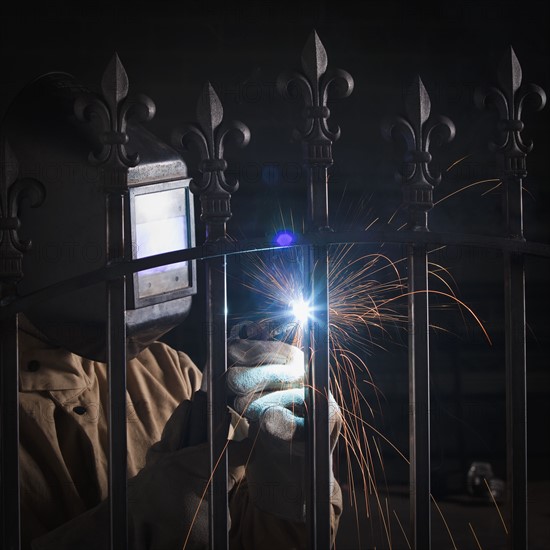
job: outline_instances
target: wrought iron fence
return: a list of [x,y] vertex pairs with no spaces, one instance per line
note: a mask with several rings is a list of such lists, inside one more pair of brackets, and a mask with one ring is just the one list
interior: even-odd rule
[[[442,177],[431,168],[433,139],[450,142],[454,136],[454,125],[447,117],[432,117],[429,95],[420,77],[415,78],[406,97],[405,115],[385,122],[382,133],[387,140],[403,139],[407,147],[398,171],[409,222],[403,231],[380,231],[332,232],[328,217],[328,173],[333,162],[332,145],[341,132],[329,126],[328,96],[334,92],[345,98],[353,91],[353,78],[343,70],[331,69],[319,37],[313,32],[302,54],[302,72],[284,73],[278,80],[278,90],[285,95],[295,85],[306,107],[299,134],[303,147],[303,162],[307,169],[308,230],[291,245],[305,249],[305,288],[316,309],[316,321],[307,326],[305,344],[308,482],[307,507],[308,548],[326,549],[330,548],[329,439],[329,339],[328,246],[337,243],[394,243],[406,246],[408,278],[408,323],[410,482],[410,540],[413,548],[424,550],[431,547],[430,428],[430,357],[428,251],[438,245],[471,246],[502,251],[506,330],[506,383],[508,491],[511,507],[509,548],[527,549],[527,462],[526,341],[524,256],[550,257],[550,244],[526,241],[523,234],[522,183],[527,174],[526,159],[531,147],[522,140],[524,98],[534,96],[537,110],[545,105],[545,93],[535,85],[523,86],[521,68],[512,48],[506,53],[497,73],[498,85],[475,93],[479,108],[497,107],[499,140],[492,144],[502,185],[505,231],[500,237],[431,231],[428,227],[429,212],[434,207],[433,190]],[[19,238],[18,204],[24,195],[38,208],[45,192],[39,181],[17,180],[17,163],[6,140],[2,144],[0,252],[1,308],[1,462],[2,548],[13,550],[20,548],[20,506],[18,396],[18,315],[36,303],[102,281],[107,281],[107,360],[109,367],[109,449],[110,548],[127,548],[126,381],[125,317],[127,281],[140,271],[177,262],[196,260],[205,263],[209,383],[208,432],[211,472],[208,501],[210,548],[228,548],[228,523],[226,434],[227,305],[226,256],[274,248],[272,242],[243,241],[228,248],[226,225],[231,216],[230,200],[238,185],[225,179],[224,141],[234,136],[242,147],[248,143],[249,131],[242,123],[224,125],[222,105],[210,84],[206,85],[197,107],[198,124],[186,126],[173,137],[177,148],[194,141],[201,151],[201,179],[191,182],[191,190],[199,196],[207,235],[204,245],[133,260],[124,255],[124,203],[128,201],[127,170],[140,161],[125,153],[127,115],[137,106],[126,99],[128,84],[123,67],[116,57],[105,73],[100,107],[106,115],[101,156],[98,160],[111,183],[104,187],[108,260],[102,268],[21,297],[15,289],[22,276],[22,259],[28,245]],[[150,104],[140,99],[143,117],[153,116]]]

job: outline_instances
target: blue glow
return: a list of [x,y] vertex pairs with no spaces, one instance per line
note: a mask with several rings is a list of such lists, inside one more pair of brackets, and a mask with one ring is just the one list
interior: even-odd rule
[[262,182],[268,185],[273,185],[279,183],[281,176],[281,172],[280,167],[276,164],[268,164],[262,168],[261,175]]
[[294,242],[295,238],[293,234],[289,232],[285,231],[277,234],[275,241],[279,246],[288,246],[292,244]]
[[297,299],[292,301],[289,305],[293,315],[296,320],[300,323],[305,323],[308,319],[310,315],[310,307],[307,301],[302,298]]

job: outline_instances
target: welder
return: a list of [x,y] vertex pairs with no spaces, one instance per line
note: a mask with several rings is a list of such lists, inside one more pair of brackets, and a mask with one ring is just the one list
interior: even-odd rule
[[[108,385],[105,342],[105,283],[98,283],[34,305],[20,317],[20,450],[22,549],[108,549]],[[126,322],[127,344],[127,444],[129,549],[140,550],[208,548],[208,516],[205,489],[210,478],[206,424],[205,392],[201,372],[186,354],[158,341],[162,335],[187,318],[196,288],[196,265],[190,261],[137,273],[128,284]],[[243,550],[305,548],[303,357],[298,349],[281,342],[245,338],[237,331],[230,336],[227,384],[232,408],[228,410],[230,547]],[[20,178],[36,178],[45,188],[45,200],[38,209],[22,208],[20,230],[33,239],[33,248],[26,254],[20,293],[24,295],[105,265],[105,198],[102,183],[89,168],[88,155],[98,145],[85,125],[74,116],[74,99],[85,91],[71,76],[59,73],[47,75],[30,84],[17,98],[1,128],[19,163]],[[127,172],[128,206],[125,223],[130,238],[122,254],[133,259],[194,245],[193,211],[185,164],[178,154],[139,125],[128,125],[128,154],[139,151],[141,163]],[[340,488],[333,477],[331,526],[334,537],[342,507]],[[336,403],[331,401],[331,444],[334,449],[342,421]]]

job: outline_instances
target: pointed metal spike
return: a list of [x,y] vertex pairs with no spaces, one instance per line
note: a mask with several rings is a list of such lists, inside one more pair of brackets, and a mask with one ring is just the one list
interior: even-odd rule
[[328,61],[326,51],[316,31],[314,29],[308,39],[302,53],[301,59],[304,72],[312,84],[316,84],[322,75],[326,72]]
[[221,124],[223,117],[223,108],[220,100],[214,89],[209,82],[206,82],[197,104],[197,119],[204,132],[212,132]]
[[511,93],[512,98],[521,85],[522,79],[522,71],[521,66],[514,51],[512,46],[509,46],[508,50],[501,60],[498,70],[498,80],[504,91],[507,95]]
[[102,91],[106,100],[115,107],[122,100],[128,95],[129,83],[127,74],[116,52],[115,53],[105,70],[102,78],[101,85]]
[[406,111],[413,128],[420,129],[429,117],[431,109],[431,101],[423,83],[419,75],[417,75],[408,90],[406,100]]
[[19,171],[19,165],[14,153],[7,139],[2,139],[0,146],[0,167],[2,184],[6,190],[17,178]]

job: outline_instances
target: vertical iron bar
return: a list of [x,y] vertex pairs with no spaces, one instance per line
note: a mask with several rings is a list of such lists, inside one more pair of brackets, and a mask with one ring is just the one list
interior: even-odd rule
[[313,317],[308,326],[311,353],[306,354],[309,359],[306,372],[306,397],[308,437],[306,441],[307,457],[309,469],[308,488],[306,496],[307,526],[309,541],[309,547],[318,550],[329,550],[331,543],[330,516],[330,463],[329,384],[330,380],[328,286],[328,252],[326,246],[313,247],[309,246],[305,272],[311,283],[310,303],[314,304]]
[[[329,412],[330,370],[328,268],[328,246],[309,246],[304,259],[304,276],[309,302],[313,309],[313,318],[308,321],[305,353],[306,357],[306,376],[305,399],[307,410],[306,458],[309,472],[306,496],[306,523],[309,549],[329,550],[331,542],[330,519],[330,493],[331,465]],[[338,69],[329,69],[326,51],[317,34],[313,30],[302,52],[302,73],[294,72],[280,75],[277,82],[278,89],[284,96],[292,97],[288,85],[296,84],[305,104],[303,115],[305,124],[296,132],[302,139],[304,164],[307,170],[308,184],[308,232],[330,231],[328,211],[328,168],[333,164],[332,145],[340,136],[339,128],[330,128],[327,121],[331,114],[327,104],[329,87],[336,96],[347,97],[352,93],[354,84],[352,77],[345,71]]]
[[[526,342],[526,329],[524,256],[518,253],[504,252],[505,336],[506,372],[507,487],[510,512],[511,535],[508,540],[510,549],[518,550],[528,548],[527,450]],[[493,86],[476,90],[475,99],[480,109],[491,107],[498,112],[496,139],[489,145],[496,154],[498,174],[502,182],[504,229],[507,238],[523,242],[523,210],[522,199],[523,179],[527,176],[526,157],[534,145],[530,142],[524,142],[521,134],[524,128],[522,119],[525,103],[537,112],[545,106],[546,95],[543,89],[534,84],[522,85],[522,70],[513,48],[509,47],[502,59],[497,70],[498,87]],[[531,97],[528,103],[524,101],[527,96]]]
[[528,548],[528,512],[527,489],[527,405],[526,382],[526,330],[524,260],[522,254],[505,253],[504,262],[506,338],[506,396],[507,440],[507,482],[509,493],[511,528],[510,545],[515,550]]
[[[330,434],[328,401],[330,374],[328,269],[328,247],[323,245],[315,246],[308,246],[305,275],[308,279],[310,293],[309,302],[313,307],[313,317],[308,324],[310,350],[306,374],[305,400],[307,409],[307,433],[306,446],[309,471],[306,499],[306,516],[309,547],[318,550],[329,550],[331,542],[330,521]],[[309,180],[308,191],[308,210],[309,228],[311,232],[328,229],[328,163],[319,161],[306,153],[310,150],[305,146]]]
[[0,471],[2,519],[2,548],[9,550],[20,550],[20,485],[19,462],[19,402],[18,398],[19,388],[18,363],[18,323],[17,314],[2,321],[0,325],[0,378],[1,382],[0,425],[1,467]]
[[[109,398],[108,408],[109,438],[109,499],[110,521],[110,550],[123,550],[127,548],[127,455],[126,404],[126,291],[125,276],[107,283],[107,355]],[[124,195],[120,193],[109,193],[106,198],[107,212],[107,248],[109,261],[115,261],[123,257],[124,243]]]
[[[315,408],[314,393],[311,389],[315,384],[313,363],[314,359],[314,350],[313,317],[309,316],[303,326],[304,330],[303,344],[305,381],[304,396],[306,410],[305,421],[306,432],[304,469],[302,473],[305,481],[306,529],[307,549],[316,549],[317,540],[316,523],[316,510],[313,504],[317,501],[316,466],[315,460],[316,450],[316,442],[314,426]],[[303,268],[304,299],[311,305],[314,298],[314,286],[313,269],[314,259],[312,246],[305,246],[301,248]]]
[[417,550],[427,550],[431,549],[430,454],[430,390],[429,357],[428,262],[425,246],[409,245],[407,250],[408,260],[409,295],[408,300],[409,348],[409,419],[410,479],[410,523],[412,530],[412,547]]
[[[526,316],[524,258],[522,254],[505,252],[504,257],[505,340],[506,398],[507,477],[507,483],[510,512],[510,520],[511,534],[509,540],[510,547],[515,550],[528,548],[527,451],[526,328]],[[523,239],[523,230],[522,179],[518,173],[504,173],[503,178],[503,203],[507,234],[513,238]]]
[[[18,342],[18,315],[6,316],[0,323],[0,510],[2,517],[0,521],[0,535],[3,548],[7,550],[19,550],[21,543],[19,440],[19,365]],[[36,180],[27,178],[22,180],[17,179],[19,171],[17,160],[6,139],[3,136],[0,140],[0,305],[8,304],[16,295],[16,286],[23,276],[22,262],[24,254],[30,247],[30,241],[22,242],[18,237],[20,200],[24,197],[28,198],[32,207],[40,206],[45,196],[44,186]]]
[[229,544],[228,533],[228,497],[227,493],[228,471],[227,453],[226,453],[228,429],[227,404],[227,397],[225,374],[227,367],[226,264],[226,256],[220,256],[206,261],[207,323],[208,332],[207,365],[209,375],[207,395],[208,401],[208,428],[210,463],[212,475],[209,491],[209,524],[211,549],[227,549]]
[[[225,374],[227,369],[227,312],[226,255],[207,259],[205,267],[207,322],[207,367],[208,383],[207,392],[209,453],[211,472],[208,499],[210,548],[217,550],[227,549],[229,544],[229,526],[227,483],[228,479],[227,442],[229,423]],[[206,83],[197,105],[197,118],[199,125],[188,125],[174,132],[173,140],[178,148],[186,148],[191,143],[198,147],[201,155],[200,171],[203,177],[191,180],[190,187],[192,192],[201,196],[201,218],[206,224],[206,245],[213,244],[223,245],[227,242],[226,223],[232,216],[230,204],[231,194],[239,188],[237,180],[227,181],[224,173],[228,165],[223,158],[224,147],[230,134],[235,138],[238,146],[246,146],[250,138],[250,132],[245,125],[237,121],[222,124],[224,108],[210,83]]]
[[[129,117],[140,122],[151,120],[155,113],[155,105],[148,97],[141,95],[134,99],[128,99],[129,83],[127,74],[116,52],[104,71],[101,82],[101,96],[86,94],[77,98],[74,104],[74,114],[78,120],[87,124],[94,120],[90,130],[101,144],[101,149],[91,151],[89,157],[93,164],[101,167],[102,185],[106,201],[106,238],[107,262],[111,263],[125,259],[125,205],[128,195],[128,169],[139,164],[140,158],[138,153],[129,154],[126,148],[129,138],[126,132]],[[108,408],[109,448],[109,490],[110,546],[112,550],[123,550],[127,548],[127,467],[126,394],[126,285],[125,276],[113,281],[106,281],[107,349],[107,363],[109,398]]]
[[[409,389],[410,517],[411,541],[415,550],[429,550],[431,546],[431,495],[430,486],[431,468],[430,445],[430,394],[428,260],[426,246],[409,244],[407,248],[408,275]],[[408,212],[407,229],[411,231],[428,232],[428,213],[433,207],[433,189],[441,180],[441,174],[430,167],[432,156],[430,150],[432,133],[437,131],[441,143],[451,141],[455,134],[454,124],[446,117],[430,118],[432,103],[421,79],[418,74],[408,90],[405,103],[407,118],[399,117],[387,121],[383,126],[383,133],[386,139],[393,140],[399,135],[404,138],[407,146],[402,165],[396,176],[402,183],[403,200]]]

